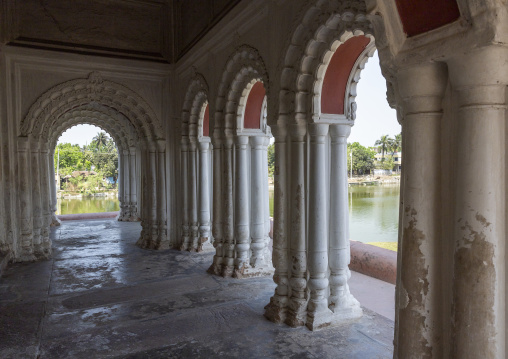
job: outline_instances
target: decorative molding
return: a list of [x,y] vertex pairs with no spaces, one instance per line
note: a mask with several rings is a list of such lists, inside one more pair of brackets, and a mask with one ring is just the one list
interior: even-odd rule
[[92,72],[87,79],[81,79],[71,80],[56,86],[46,92],[37,99],[19,125],[19,134],[25,136],[29,134],[38,136],[45,131],[45,127],[64,114],[74,108],[92,103],[99,103],[107,107],[112,108],[126,116],[135,128],[142,132],[147,138],[156,139],[164,134],[162,127],[153,111],[144,99],[125,86],[102,78],[101,74],[97,72]]
[[286,118],[296,118],[296,116],[284,116],[295,112],[302,113],[312,112],[313,104],[315,105],[315,94],[316,83],[324,75],[324,71],[320,70],[320,64],[323,64],[326,53],[332,48],[332,44],[338,40],[342,42],[346,41],[348,37],[358,34],[372,35],[372,27],[366,16],[366,10],[364,1],[357,1],[339,2],[329,0],[317,2],[314,6],[308,7],[293,26],[293,32],[286,51],[283,56],[282,74],[280,82],[279,105],[279,114]]
[[263,82],[267,96],[269,96],[270,90],[268,72],[264,62],[257,49],[247,45],[242,45],[234,51],[226,63],[217,92],[216,107],[216,112],[222,114],[222,119],[223,123],[216,123],[214,127],[225,127],[225,114],[233,114],[236,118],[238,109],[237,105],[247,85],[253,80],[259,81]]

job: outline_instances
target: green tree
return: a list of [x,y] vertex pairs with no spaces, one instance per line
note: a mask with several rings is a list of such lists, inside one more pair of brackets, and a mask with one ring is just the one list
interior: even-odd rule
[[275,170],[275,149],[274,144],[270,144],[268,147],[268,168],[269,176],[272,177],[274,176]]
[[87,147],[86,145],[85,154],[85,164],[88,164],[87,169],[91,169],[91,166],[94,166],[94,171],[102,173],[104,177],[112,177],[116,179],[117,175],[118,161],[118,153],[114,142],[111,138],[107,138],[105,143],[99,145],[97,141],[97,135]]
[[394,166],[394,160],[393,156],[390,155],[386,157],[385,161],[379,162],[377,167],[384,170],[393,170]]
[[353,155],[353,171],[359,174],[364,174],[371,171],[375,166],[374,162],[375,158],[375,152],[368,148],[363,146],[357,142],[352,143],[348,143],[348,171],[351,167],[351,150]]
[[84,161],[84,154],[79,145],[73,145],[69,143],[58,143],[55,149],[55,155],[54,159],[55,167],[55,172],[59,166],[60,173],[69,172],[70,169],[75,170],[82,170],[83,165]]
[[384,135],[378,140],[376,140],[375,145],[376,146],[378,146],[382,153],[382,161],[384,161],[384,157],[386,152],[391,148],[392,144],[392,139],[388,136],[390,135]]

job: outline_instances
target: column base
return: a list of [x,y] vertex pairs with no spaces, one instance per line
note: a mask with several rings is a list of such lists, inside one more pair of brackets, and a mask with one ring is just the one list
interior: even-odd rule
[[305,325],[307,313],[306,314],[307,304],[307,299],[301,299],[293,298],[289,300],[289,303],[285,323],[289,326],[294,328],[299,327]]
[[208,268],[207,273],[214,275],[219,276],[220,276],[222,272],[222,266],[223,265],[214,263]]
[[232,265],[223,265],[222,268],[221,272],[221,276],[226,278],[227,277],[232,277],[234,273],[234,266]]
[[357,305],[347,307],[343,307],[334,311],[324,312],[319,313],[318,315],[313,317],[309,316],[306,325],[308,329],[314,331],[329,327],[337,326],[357,320],[363,316],[363,311],[358,302],[357,301]]
[[286,320],[287,312],[287,304],[288,300],[287,296],[281,297],[275,295],[270,299],[270,303],[264,307],[265,311],[264,316],[269,320],[273,322],[278,324],[282,323]]
[[54,212],[51,216],[51,221],[50,226],[52,227],[56,227],[61,225],[61,222],[57,217],[55,213]]
[[200,237],[198,241],[198,247],[196,251],[199,252],[209,252],[215,250],[208,237]]
[[274,269],[271,265],[264,264],[259,266],[253,267],[249,265],[244,265],[239,268],[235,268],[233,275],[234,278],[240,279],[257,277],[261,277],[271,275],[273,275]]
[[33,262],[37,261],[37,257],[34,253],[32,248],[26,248],[26,247],[22,249],[21,255],[15,258],[14,257],[14,262]]

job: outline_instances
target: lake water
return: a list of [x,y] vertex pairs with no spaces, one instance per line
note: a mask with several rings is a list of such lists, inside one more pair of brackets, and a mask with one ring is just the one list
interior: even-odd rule
[[[349,186],[349,193],[350,234],[352,240],[368,243],[369,242],[397,242],[398,234],[398,221],[399,195],[400,185],[377,185],[375,186]],[[271,214],[273,217],[273,191],[270,191],[270,208]]]
[[[349,187],[350,232],[352,240],[364,242],[397,242],[398,228],[399,185],[378,185],[376,186],[353,186]],[[58,199],[57,214],[91,213],[119,211],[119,200],[115,197],[86,197],[81,199]],[[273,217],[273,191],[270,191],[270,208],[271,214]]]
[[79,199],[57,199],[57,210],[56,214],[59,215],[82,213],[89,213],[108,212],[119,211],[119,200],[115,197],[86,197]]

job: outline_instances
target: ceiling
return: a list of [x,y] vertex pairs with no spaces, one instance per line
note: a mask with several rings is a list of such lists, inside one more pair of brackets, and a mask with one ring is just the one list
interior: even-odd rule
[[186,52],[229,11],[241,0],[62,0],[26,0],[20,1],[0,0],[2,8],[0,20],[0,38],[2,43],[18,46],[49,49],[79,53],[128,58],[133,58],[170,63],[175,61]]

